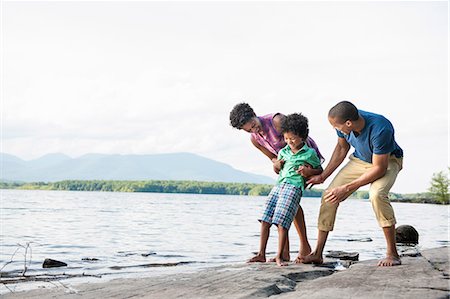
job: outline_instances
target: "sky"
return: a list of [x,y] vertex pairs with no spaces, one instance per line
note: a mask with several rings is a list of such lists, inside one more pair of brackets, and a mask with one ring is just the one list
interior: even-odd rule
[[[448,115],[448,2],[385,1],[381,2],[312,2],[300,1],[278,2],[193,2],[187,1],[177,2],[57,1],[43,2],[1,1],[1,151],[28,160],[50,153],[63,153],[75,158],[87,153],[122,154],[148,154],[190,152],[228,164],[239,170],[275,177],[269,160],[250,144],[248,133],[234,129],[229,125],[229,111],[239,102],[248,102],[258,115],[279,112],[286,114],[300,112],[309,118],[310,135],[317,143],[328,162],[337,141],[337,135],[327,119],[328,110],[339,101],[350,100],[360,109],[384,115],[393,123],[397,141],[404,151],[404,167],[391,191],[401,193],[425,192],[429,186],[433,173],[446,170],[449,164]],[[334,175],[318,188],[325,188]]]

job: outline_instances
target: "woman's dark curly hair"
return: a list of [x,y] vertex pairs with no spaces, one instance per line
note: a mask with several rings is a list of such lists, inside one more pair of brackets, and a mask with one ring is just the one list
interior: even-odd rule
[[308,119],[300,113],[294,113],[289,115],[288,115],[282,120],[281,125],[281,129],[282,133],[291,132],[297,135],[303,139],[306,140],[308,136],[309,132],[308,123]]
[[248,103],[239,103],[234,106],[230,113],[230,122],[231,126],[235,128],[240,129],[249,121],[254,117],[257,115],[255,113]]

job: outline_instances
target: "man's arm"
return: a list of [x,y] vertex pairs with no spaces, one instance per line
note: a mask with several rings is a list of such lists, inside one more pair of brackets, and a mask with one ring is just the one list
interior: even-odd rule
[[350,146],[344,138],[339,137],[331,158],[327,166],[321,174],[310,177],[307,182],[307,185],[312,184],[312,185],[319,184],[323,183],[336,169],[342,163],[346,156],[350,148]]
[[378,179],[384,176],[388,168],[389,154],[385,154],[379,155],[373,154],[372,161],[373,167],[368,171],[355,180],[342,186],[337,187],[327,191],[324,197],[325,201],[332,203],[338,203],[346,199],[349,195],[355,191],[360,187],[368,184],[373,182]]

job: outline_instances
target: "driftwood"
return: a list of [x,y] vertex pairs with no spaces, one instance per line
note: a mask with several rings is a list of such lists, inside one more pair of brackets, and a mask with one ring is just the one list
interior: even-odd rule
[[103,276],[99,275],[91,275],[83,273],[81,274],[68,274],[64,273],[58,274],[41,274],[21,276],[5,276],[5,273],[2,273],[2,277],[0,279],[0,283],[5,284],[3,285],[25,282],[38,281],[50,282],[56,280],[73,278],[80,277],[93,277],[100,278]]

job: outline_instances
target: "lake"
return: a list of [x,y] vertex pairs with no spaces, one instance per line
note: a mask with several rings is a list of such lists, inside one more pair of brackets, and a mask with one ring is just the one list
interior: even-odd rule
[[[260,225],[257,220],[266,197],[215,195],[139,193],[1,190],[1,239],[0,266],[3,275],[20,275],[24,268],[25,252],[24,246],[29,243],[27,258],[27,275],[48,274],[98,275],[64,280],[64,284],[84,282],[98,282],[121,277],[144,277],[194,271],[208,267],[230,264],[243,263],[258,250]],[[335,229],[330,235],[325,250],[358,251],[361,260],[384,257],[385,245],[383,234],[376,221],[370,203],[364,200],[348,199],[339,208]],[[393,203],[399,225],[408,224],[414,226],[419,233],[419,248],[429,248],[448,245],[449,207],[429,204]],[[314,247],[317,235],[316,225],[320,202],[320,198],[302,198],[301,204],[304,209],[310,243]],[[7,285],[12,290],[17,291],[50,285],[44,281]],[[43,269],[41,264],[47,257],[68,263],[68,267]],[[268,246],[269,258],[276,252],[277,233],[273,227]],[[290,232],[291,250],[298,251],[298,237],[293,225]],[[349,242],[348,239],[357,239],[371,238],[373,242]],[[0,292],[10,292],[3,283]],[[291,258],[297,255],[293,252]]]

